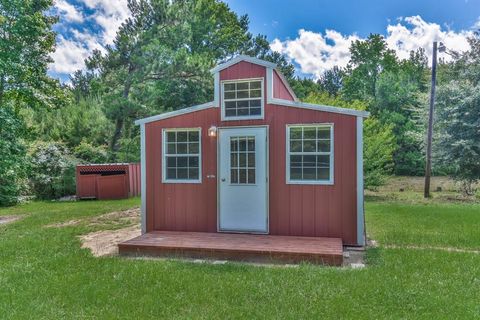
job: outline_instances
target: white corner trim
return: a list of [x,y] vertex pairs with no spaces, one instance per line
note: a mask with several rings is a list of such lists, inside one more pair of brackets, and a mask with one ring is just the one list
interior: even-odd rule
[[287,90],[293,98],[295,102],[298,102],[299,100],[291,87],[288,82],[284,75],[277,69],[275,69],[276,72],[280,79],[283,83],[287,89]]
[[369,117],[370,113],[366,111],[357,110],[353,109],[342,108],[338,107],[321,105],[307,103],[291,101],[277,98],[272,98],[269,104],[273,104],[282,106],[302,108],[307,109],[326,112],[336,113],[350,115],[358,117]]
[[357,176],[357,244],[363,246],[365,245],[365,234],[364,205],[364,188],[363,147],[363,118],[358,115],[356,123],[356,138]]
[[141,163],[141,233],[144,234],[146,233],[146,152],[145,125],[143,122],[140,126],[140,141]]
[[215,107],[219,107],[220,105],[220,73],[218,72],[214,74],[214,99],[213,103]]
[[141,119],[135,121],[135,124],[138,125],[145,124],[151,122],[165,119],[185,114],[189,113],[203,110],[214,107],[214,101],[206,103],[203,104],[185,108],[153,116]]
[[266,68],[266,84],[267,88],[266,97],[266,103],[270,105],[273,98],[273,68]]
[[210,70],[212,74],[220,71],[233,65],[242,61],[246,61],[255,64],[260,65],[265,67],[276,68],[277,66],[276,64],[268,61],[263,60],[253,57],[245,55],[239,55],[224,63],[218,65]]

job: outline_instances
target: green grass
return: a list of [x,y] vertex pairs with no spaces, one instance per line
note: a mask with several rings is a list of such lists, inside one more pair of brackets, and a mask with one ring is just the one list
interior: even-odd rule
[[367,231],[372,238],[378,241],[383,245],[397,245],[428,246],[480,250],[480,204],[472,204],[435,203],[411,205],[400,202],[373,202],[366,205],[367,216]]
[[[389,318],[423,319],[480,318],[480,254],[410,249],[406,245],[429,246],[449,246],[468,249],[479,248],[480,205],[444,204],[427,205],[403,204],[392,202],[367,202],[367,227],[370,235],[378,240],[381,246],[368,251],[368,267],[360,270],[302,265],[297,268],[263,267],[233,263],[223,265],[201,264],[177,261],[128,259],[116,257],[94,258],[88,250],[81,249],[77,236],[100,227],[82,224],[61,228],[43,228],[46,224],[90,217],[138,205],[138,199],[116,201],[94,201],[71,203],[38,202],[6,209],[0,209],[0,215],[20,214],[25,215],[23,219],[8,225],[0,226],[0,318],[13,319],[66,319],[199,318],[231,318],[342,319],[349,318],[368,319]],[[386,248],[381,245],[395,245],[399,248]]]

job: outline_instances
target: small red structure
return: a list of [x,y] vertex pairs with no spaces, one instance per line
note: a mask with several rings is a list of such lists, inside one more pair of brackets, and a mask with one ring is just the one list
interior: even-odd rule
[[140,165],[137,163],[116,163],[114,164],[100,164],[78,165],[76,169],[76,175],[77,197],[81,199],[121,199],[140,195]]
[[[147,234],[137,239],[135,250],[139,251],[162,247],[163,236],[149,238],[148,234],[180,232],[171,242],[176,251],[193,251],[183,245],[189,238],[188,232],[203,233],[195,250],[210,251],[218,233],[223,233],[223,238],[239,238],[232,233],[243,233],[254,242],[273,241],[262,252],[273,256],[282,251],[272,244],[286,237],[308,237],[325,238],[321,245],[327,249],[325,243],[337,243],[326,238],[334,238],[344,245],[361,246],[365,244],[363,193],[363,121],[369,112],[300,102],[275,64],[247,56],[239,56],[212,69],[214,80],[214,101],[135,121],[141,131],[142,210],[142,232]],[[318,255],[314,250],[304,250],[299,246],[292,250],[296,253]],[[215,248],[218,252],[235,254],[235,244],[228,248]],[[119,246],[120,252],[127,251],[127,246]],[[261,247],[250,244],[251,250]],[[289,247],[288,241],[281,246]]]

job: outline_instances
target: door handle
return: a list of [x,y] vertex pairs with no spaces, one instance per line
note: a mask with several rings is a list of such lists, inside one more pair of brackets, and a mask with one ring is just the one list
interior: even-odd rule
[[224,182],[227,180],[224,178],[222,178],[221,181]]

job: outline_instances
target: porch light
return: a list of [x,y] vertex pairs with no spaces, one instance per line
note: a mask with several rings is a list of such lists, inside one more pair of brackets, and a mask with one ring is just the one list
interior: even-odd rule
[[217,133],[217,127],[215,126],[211,126],[208,130],[208,136],[211,137],[216,137]]

